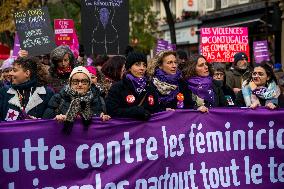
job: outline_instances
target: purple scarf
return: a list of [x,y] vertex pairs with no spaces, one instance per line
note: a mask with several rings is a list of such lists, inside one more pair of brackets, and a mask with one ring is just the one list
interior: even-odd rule
[[147,78],[145,77],[139,78],[135,77],[131,74],[127,74],[126,77],[128,79],[131,81],[134,87],[135,91],[138,95],[142,92],[146,90],[145,89],[147,82]]
[[203,100],[210,102],[208,103],[214,104],[215,98],[214,100],[213,82],[212,77],[208,76],[209,77],[200,77],[196,76],[198,77],[192,77],[188,79],[188,87],[192,92],[192,93],[196,95],[200,98],[205,99]]
[[[177,72],[178,73],[171,75],[173,74],[168,74],[166,73],[162,70],[158,68],[155,72],[155,76],[159,81],[178,86],[179,81],[179,80],[181,77],[181,73],[178,69]],[[168,95],[164,96],[160,96],[159,99],[160,102],[168,103],[174,99],[179,92],[179,87],[177,87],[175,90],[171,91],[172,92]]]
[[162,70],[158,68],[159,69],[156,69],[155,73],[155,77],[157,77],[159,81],[165,82],[170,84],[177,85],[178,85],[178,81],[181,77],[181,73],[178,69],[177,72],[177,73],[173,75],[171,74],[167,74]]

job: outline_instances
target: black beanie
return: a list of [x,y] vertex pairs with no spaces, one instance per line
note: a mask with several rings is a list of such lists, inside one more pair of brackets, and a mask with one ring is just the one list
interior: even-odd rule
[[248,60],[248,56],[243,52],[239,52],[235,54],[234,57],[234,63],[236,63],[240,60],[244,59]]
[[130,69],[133,64],[137,62],[145,62],[147,65],[147,60],[146,56],[142,53],[138,52],[133,52],[135,51],[131,52],[127,55],[126,62],[125,66],[126,70]]

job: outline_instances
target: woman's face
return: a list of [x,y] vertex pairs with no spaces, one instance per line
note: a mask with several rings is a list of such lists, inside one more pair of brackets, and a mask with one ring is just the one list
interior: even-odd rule
[[83,73],[77,73],[73,75],[71,79],[70,84],[72,89],[80,94],[85,94],[89,91],[90,87],[90,81],[87,75]]
[[264,68],[260,67],[255,67],[253,72],[252,75],[252,79],[254,83],[258,86],[265,86],[265,85],[270,78],[270,76],[269,78]]
[[2,73],[3,78],[5,81],[9,81],[10,82],[12,78],[11,74],[12,70],[11,68],[6,68]]
[[93,74],[91,74],[91,80],[92,84],[96,84],[97,82],[97,76]]
[[223,72],[219,71],[214,71],[213,79],[216,80],[224,81],[224,76],[225,74]]
[[175,56],[171,54],[172,55],[169,55],[163,58],[162,63],[162,64],[159,68],[165,72],[167,74],[172,75],[176,74],[177,70],[177,61]]
[[199,58],[196,65],[195,69],[197,76],[204,77],[210,76],[209,75],[209,71],[207,63],[205,59],[203,58]]
[[62,60],[58,62],[58,67],[62,69],[68,68],[70,65],[70,61],[69,54],[68,53],[64,55],[63,60]]
[[137,62],[133,64],[129,70],[130,72],[134,77],[141,78],[145,75],[146,70],[147,66],[146,63],[142,62]]
[[23,69],[21,65],[15,64],[14,64],[11,72],[10,72],[12,80],[12,84],[16,85],[19,84],[23,83],[29,80],[30,80],[30,76],[31,74],[30,70],[27,70]]

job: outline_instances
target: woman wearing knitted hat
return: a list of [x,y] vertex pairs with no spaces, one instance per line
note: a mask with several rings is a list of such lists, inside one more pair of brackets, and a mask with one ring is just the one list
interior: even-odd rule
[[186,89],[186,83],[183,81],[181,73],[178,69],[178,65],[176,57],[176,53],[173,51],[162,51],[155,56],[149,63],[148,69],[148,73],[151,78],[156,91],[159,97],[159,101],[163,110],[187,109],[195,107],[195,102],[192,101],[192,95],[190,91]]
[[125,68],[127,69],[126,74],[121,81],[114,84],[110,89],[106,99],[107,110],[110,115],[114,117],[124,117],[133,118],[141,120],[148,120],[151,116],[151,114],[159,111],[159,107],[158,98],[153,87],[149,83],[145,73],[146,73],[147,63],[146,57],[144,54],[137,52],[130,52],[127,57]]
[[213,73],[213,70],[212,70],[210,65],[206,62],[206,58],[204,56],[200,55],[194,55],[190,57],[189,62],[184,68],[183,71],[183,75],[184,77],[187,81],[188,90],[192,91],[193,95],[193,100],[196,101],[197,105],[197,109],[202,112],[208,112],[208,108],[211,107],[220,107],[227,106],[227,103],[224,96],[223,92],[220,87],[216,84],[212,77]]
[[45,86],[46,84],[46,74],[43,69],[40,63],[38,63],[38,59],[26,57],[22,58],[19,58],[14,61],[13,66],[11,73],[12,79],[12,83],[11,87],[2,89],[0,97],[0,119],[2,120],[9,121],[29,119],[41,118],[44,112],[47,107],[49,101],[53,94],[53,92]]
[[11,83],[12,76],[11,75],[12,67],[13,67],[12,65],[14,61],[14,59],[10,58],[6,60],[5,60],[2,65],[0,69],[2,72],[2,74],[3,80],[1,81],[0,88],[5,87],[10,87]]
[[74,120],[79,117],[81,117],[85,129],[87,130],[91,122],[92,116],[100,116],[104,122],[110,118],[110,116],[104,114],[102,110],[102,106],[99,99],[99,96],[94,94],[91,90],[91,76],[89,72],[84,66],[79,66],[74,68],[70,75],[69,79],[69,83],[57,94],[53,96],[49,103],[49,107],[45,112],[43,117],[50,119],[54,118],[58,121],[64,123],[63,131],[68,134],[70,134],[72,130]]

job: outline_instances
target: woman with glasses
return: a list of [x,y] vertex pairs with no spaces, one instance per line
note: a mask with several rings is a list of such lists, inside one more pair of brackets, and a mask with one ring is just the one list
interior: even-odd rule
[[91,122],[92,116],[100,116],[104,122],[110,118],[110,116],[104,114],[102,109],[102,105],[98,95],[92,92],[91,87],[91,76],[88,70],[85,67],[79,66],[74,68],[69,77],[69,82],[59,93],[54,95],[50,101],[48,109],[45,112],[43,117],[51,119],[55,118],[58,122],[63,122],[64,126],[63,131],[68,134],[71,132],[73,125],[74,120],[77,118],[81,118],[85,129],[87,130]]
[[213,107],[220,107],[227,106],[227,105],[223,92],[220,87],[216,84],[212,77],[213,75],[211,65],[208,64],[205,57],[201,55],[194,55],[190,57],[189,62],[184,68],[183,71],[183,75],[185,79],[187,82],[187,86],[188,90],[192,91],[193,95],[193,99],[197,104],[197,109],[202,112],[208,112],[208,108]]
[[173,51],[163,51],[159,53],[149,62],[148,73],[150,76],[153,84],[158,95],[160,104],[161,106],[161,110],[169,110],[171,111],[177,109],[192,109],[195,107],[195,103],[192,100],[192,96],[191,91],[187,90],[185,81],[182,78],[182,74],[178,69],[178,65],[176,57],[176,53]]
[[[280,89],[278,85],[277,84],[277,80],[272,68],[267,64],[260,64],[255,67],[251,75],[243,84],[241,93],[237,94],[237,99],[239,103],[239,106],[244,106],[252,108],[250,109],[255,109],[260,106],[264,106],[269,109],[273,110],[277,108],[278,106],[278,98],[280,95]],[[240,103],[243,101],[245,103]]]

